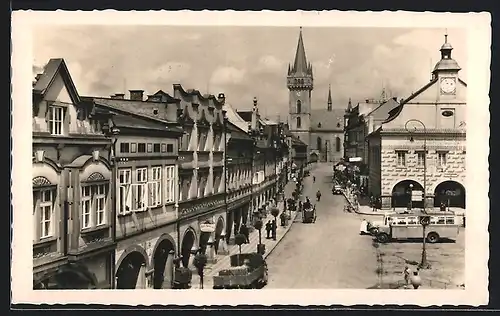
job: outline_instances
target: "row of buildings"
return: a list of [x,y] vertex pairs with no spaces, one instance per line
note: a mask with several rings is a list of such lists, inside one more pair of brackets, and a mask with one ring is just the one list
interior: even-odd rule
[[367,100],[354,106],[349,102],[344,118],[344,160],[352,162],[356,167],[359,184],[365,188],[367,193],[380,198],[382,209],[407,207],[409,203],[416,207],[423,207],[424,203],[427,208],[444,206],[465,209],[466,189],[466,127],[467,85],[459,76],[460,67],[452,57],[453,48],[445,36],[445,40],[440,50],[441,58],[434,67],[429,81],[407,98],[398,100],[393,98],[378,100]]
[[142,90],[131,90],[130,95],[116,94],[108,98],[79,95],[63,59],[51,59],[33,83],[33,175],[33,283],[35,289],[138,288],[170,288],[175,264],[191,268],[194,255],[199,248],[208,249],[209,260],[216,261],[220,241],[232,243],[235,230],[243,223],[250,223],[255,213],[280,190],[293,166],[290,154],[306,161],[306,148],[287,132],[283,124],[261,118],[258,112],[258,103],[255,98],[252,111],[238,112],[227,103],[224,95],[202,95],[198,90],[185,90],[181,85],[173,85],[173,95],[162,91],[145,97]]

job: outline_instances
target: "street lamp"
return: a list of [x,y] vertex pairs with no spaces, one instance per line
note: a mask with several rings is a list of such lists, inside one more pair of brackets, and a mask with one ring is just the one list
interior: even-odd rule
[[[413,129],[408,128],[410,123],[416,123],[421,125],[423,129],[423,142],[424,140],[423,148],[424,152],[423,153],[423,188],[424,192],[423,197],[423,213],[426,213],[426,194],[427,190],[426,185],[426,174],[427,172],[426,167],[427,143],[426,145],[427,137],[427,130],[425,124],[421,121],[417,119],[409,119],[405,124],[405,128],[410,134],[410,142],[414,141],[412,134],[416,132],[417,127],[413,125]],[[426,228],[429,223],[428,217],[423,217],[420,222],[423,228],[422,250],[420,268],[425,269],[431,268],[427,260],[426,249]]]

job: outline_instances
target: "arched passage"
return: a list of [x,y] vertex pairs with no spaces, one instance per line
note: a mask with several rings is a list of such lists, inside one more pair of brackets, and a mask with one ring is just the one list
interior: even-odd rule
[[448,207],[454,207],[465,208],[466,195],[466,191],[463,185],[455,181],[448,180],[450,181],[445,181],[436,186],[436,188],[434,192],[435,196],[434,202],[434,206],[439,207],[442,203]]
[[[419,183],[413,180],[404,180],[399,182],[393,187],[392,194],[392,207],[397,208],[402,207],[406,207],[410,204],[412,191],[423,191],[423,186]],[[419,208],[423,207],[423,198],[422,201],[412,201],[412,207]]]
[[54,272],[44,276],[40,279],[34,281],[34,289],[95,289],[97,284],[95,275],[82,266],[82,267],[72,264],[61,267]]
[[318,161],[318,157],[317,153],[314,152],[310,154],[310,161],[312,162],[316,162]]
[[153,262],[152,264],[154,268],[153,285],[153,289],[171,288],[174,267],[173,262],[175,251],[175,246],[173,241],[170,236],[166,235],[166,237],[161,237],[156,246],[153,257]]
[[184,267],[188,267],[189,263],[189,259],[191,255],[191,250],[193,246],[195,243],[195,236],[194,232],[190,229],[188,229],[185,234],[182,241],[181,247],[182,263]]
[[224,227],[224,219],[221,217],[219,217],[216,224],[215,233],[215,242],[214,247],[216,254],[218,251],[219,244]]
[[125,255],[119,264],[116,274],[116,289],[133,289],[137,288],[139,279],[139,275],[142,265],[147,265],[147,258],[142,251],[134,250]]

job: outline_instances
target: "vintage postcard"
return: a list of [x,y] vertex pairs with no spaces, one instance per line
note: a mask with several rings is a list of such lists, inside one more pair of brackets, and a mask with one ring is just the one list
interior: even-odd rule
[[479,305],[488,303],[489,213],[488,189],[490,45],[491,39],[490,14],[387,12],[211,12],[120,12],[116,11],[66,12],[13,12],[12,42],[13,160],[12,181],[13,229],[12,252],[12,298],[14,303],[62,303],[214,305],[353,305],[358,304]]

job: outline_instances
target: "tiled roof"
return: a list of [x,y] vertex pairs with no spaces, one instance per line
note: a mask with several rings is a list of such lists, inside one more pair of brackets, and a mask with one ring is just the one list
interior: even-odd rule
[[69,91],[71,97],[74,98],[73,102],[79,102],[80,98],[79,96],[68,69],[63,58],[56,58],[54,59],[50,59],[44,69],[43,73],[37,77],[33,87],[33,93],[44,94],[51,84],[53,80],[59,72],[63,78],[64,82],[66,86]]
[[252,140],[252,139],[248,133],[247,133],[241,129],[235,124],[230,121],[229,120],[227,127],[231,134],[231,136],[230,141],[231,139],[244,140]]
[[249,131],[248,130],[248,122],[243,119],[238,113],[229,103],[225,102],[224,107],[223,105],[223,110],[226,110],[226,115],[229,121],[230,122],[235,125],[240,129],[245,132]]
[[159,131],[169,132],[173,130],[180,131],[180,129],[176,129],[169,127],[162,123],[149,120],[147,120],[132,116],[123,114],[115,114],[112,119],[116,126],[120,128],[121,127],[140,129],[156,130]]
[[93,99],[95,103],[108,107],[112,109],[116,109],[135,114],[155,120],[167,122],[164,120],[160,119],[152,114],[151,107],[164,107],[165,103],[160,102],[144,101],[140,101],[125,99],[116,99],[95,97]]
[[327,109],[312,109],[311,112],[311,130],[321,131],[322,130],[326,131],[327,130],[343,130],[344,120],[344,115],[345,111],[342,109],[332,109],[332,111],[328,111]]

